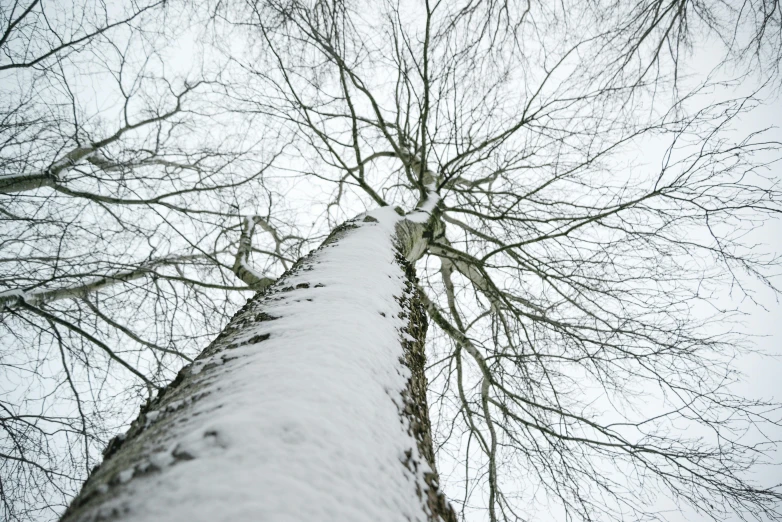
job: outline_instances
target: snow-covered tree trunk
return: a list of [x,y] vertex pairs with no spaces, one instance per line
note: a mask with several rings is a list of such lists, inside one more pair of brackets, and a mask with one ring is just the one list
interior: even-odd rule
[[338,227],[318,250],[301,260],[267,291],[249,300],[212,344],[143,410],[124,436],[114,440],[106,450],[103,464],[95,469],[63,517],[66,521],[111,520],[224,520],[455,521],[455,515],[438,489],[427,408],[424,347],[427,324],[411,262],[421,255],[426,226],[384,207]]

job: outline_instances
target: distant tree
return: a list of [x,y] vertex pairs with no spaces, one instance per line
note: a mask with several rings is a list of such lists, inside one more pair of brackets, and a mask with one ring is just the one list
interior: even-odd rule
[[[20,519],[43,507],[31,501],[39,490],[64,496],[93,463],[94,449],[106,442],[117,398],[150,397],[126,434],[112,441],[64,519],[208,517],[383,519],[534,519],[553,508],[566,520],[663,520],[658,494],[715,519],[779,517],[780,489],[751,481],[749,472],[777,446],[765,429],[780,425],[778,404],[736,396],[734,360],[751,346],[729,323],[730,311],[704,312],[722,289],[756,279],[778,293],[772,277],[780,259],[749,244],[746,234],[782,211],[778,175],[767,175],[781,147],[762,132],[737,137],[733,124],[778,90],[782,18],[778,2],[669,1],[541,3],[475,2],[308,2],[267,0],[196,6],[163,5],[142,24],[131,13],[110,37],[105,31],[36,62],[34,72],[10,76],[2,177],[4,348],[0,361],[12,384],[4,393],[2,488],[6,515]],[[117,117],[87,101],[84,77],[99,69],[117,84]],[[200,46],[195,70],[171,71],[176,41]],[[445,479],[453,512],[443,498],[433,456],[439,452],[462,477]],[[260,290],[201,355],[195,356],[236,310],[241,290]],[[690,59],[704,44],[714,48],[712,65]],[[35,376],[32,394],[18,391],[25,376]],[[328,236],[322,248],[299,260],[302,254]]]

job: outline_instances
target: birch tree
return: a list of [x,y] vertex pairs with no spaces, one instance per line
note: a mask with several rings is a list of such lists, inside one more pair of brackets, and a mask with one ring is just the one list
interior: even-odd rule
[[[780,489],[750,479],[755,466],[774,454],[778,404],[736,395],[734,361],[751,347],[714,301],[729,286],[751,299],[751,279],[774,291],[779,258],[747,241],[747,234],[780,213],[779,142],[763,130],[741,137],[732,126],[777,91],[782,28],[778,3],[761,1],[732,4],[688,1],[590,2],[564,4],[481,2],[220,2],[190,12],[212,61],[201,70],[203,83],[182,83],[172,97],[194,95],[198,118],[211,106],[234,118],[253,118],[245,139],[275,152],[256,189],[275,196],[262,203],[246,184],[231,192],[248,197],[240,212],[220,211],[211,226],[220,238],[234,230],[231,246],[210,252],[214,272],[186,278],[191,285],[210,285],[220,271],[260,291],[167,387],[135,365],[137,383],[151,382],[148,401],[126,432],[113,440],[62,520],[124,519],[528,520],[665,520],[660,496],[709,518],[775,519],[779,514]],[[38,314],[57,338],[60,327],[44,299],[25,290],[5,308]],[[699,51],[705,44],[719,50],[705,71]],[[207,305],[184,314],[190,321],[211,320]],[[252,247],[256,229],[274,246],[263,251]],[[460,475],[439,476],[436,454]],[[6,191],[26,189],[31,175],[8,182]],[[294,263],[300,250],[327,236],[322,246]],[[100,281],[89,280],[79,297],[101,290]],[[73,320],[95,346],[110,346]],[[92,149],[77,159],[96,168]],[[40,190],[56,189],[57,181],[35,182]],[[195,222],[182,230],[209,235]],[[153,209],[160,203],[148,195],[143,204]],[[137,262],[131,270],[155,270]]]

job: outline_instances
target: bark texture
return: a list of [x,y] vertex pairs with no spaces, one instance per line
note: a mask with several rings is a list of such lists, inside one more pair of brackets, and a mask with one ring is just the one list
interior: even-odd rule
[[[265,311],[271,303],[295,297],[298,291],[303,296],[312,295],[309,283],[295,283],[296,275],[313,270],[313,258],[326,248],[339,247],[340,240],[355,228],[371,225],[374,218],[368,217],[361,222],[356,220],[337,227],[318,250],[300,260],[269,289],[254,296],[236,314],[224,330],[200,355],[193,364],[182,369],[172,383],[141,408],[139,415],[125,434],[112,440],[105,450],[103,463],[94,469],[82,489],[62,517],[63,522],[103,520],[134,519],[134,504],[147,501],[134,493],[133,484],[159,475],[171,467],[186,466],[201,455],[180,437],[184,426],[209,426],[204,422],[211,414],[202,404],[216,404],[213,409],[222,411],[236,406],[229,401],[217,403],[207,397],[221,393],[220,378],[230,378],[229,374],[220,375],[221,367],[242,356],[242,347],[263,350],[271,334],[265,333],[247,337],[246,332],[252,327],[279,319]],[[401,404],[397,404],[399,419],[416,444],[399,456],[399,462],[416,482],[416,493],[423,507],[423,517],[400,514],[398,519],[456,522],[456,517],[440,489],[435,465],[426,397],[425,356],[424,347],[427,325],[426,315],[417,287],[414,267],[396,240],[397,250],[395,260],[404,274],[404,293],[395,297],[402,311],[399,315],[405,325],[399,332],[400,353],[399,361],[409,372],[406,387],[401,393]],[[206,445],[209,451],[218,451],[227,444],[218,430],[204,428],[199,448]],[[313,301],[303,297],[295,301]],[[392,393],[388,400],[397,402]],[[384,474],[385,470],[368,470]],[[331,519],[324,513],[323,520]],[[324,285],[312,283],[315,288]]]
[[[402,412],[408,419],[410,433],[416,440],[419,454],[426,460],[431,470],[424,473],[424,478],[427,487],[425,491],[419,493],[425,501],[433,521],[456,522],[458,518],[439,487],[439,479],[436,466],[426,393],[427,389],[425,343],[428,324],[426,312],[417,282],[414,266],[400,253],[397,257],[397,262],[404,267],[407,276],[405,294],[401,299],[402,308],[408,312],[408,325],[405,331],[409,336],[403,336],[404,358],[403,363],[411,372],[403,397],[404,401]],[[411,453],[406,456],[405,465],[409,467],[418,466]]]

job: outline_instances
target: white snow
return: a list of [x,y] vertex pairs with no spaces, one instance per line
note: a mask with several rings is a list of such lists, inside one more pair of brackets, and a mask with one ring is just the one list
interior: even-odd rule
[[134,469],[130,468],[120,472],[118,477],[120,483],[125,483],[129,482],[132,478],[134,474]]
[[161,412],[157,411],[151,411],[146,414],[146,425],[147,427],[153,423],[157,420]]
[[405,216],[407,220],[417,223],[426,223],[430,218],[433,211],[440,200],[440,196],[436,191],[436,187],[433,183],[425,186],[427,196],[425,200],[412,212]]
[[0,292],[0,298],[15,297],[19,297],[25,299],[27,294],[24,290],[20,289],[8,289]]
[[[315,255],[311,270],[302,270],[283,282],[282,286],[310,285],[262,299],[252,313],[263,311],[279,319],[252,324],[231,340],[246,340],[261,334],[270,334],[270,339],[224,351],[205,362],[221,366],[204,372],[203,398],[170,414],[178,416],[165,442],[129,478],[126,470],[117,480],[129,479],[109,495],[100,512],[126,512],[121,520],[212,521],[220,520],[285,522],[306,520],[371,522],[425,520],[424,506],[416,493],[416,484],[424,490],[423,473],[429,470],[398,411],[409,372],[400,362],[401,309],[395,298],[403,294],[404,274],[395,262],[391,239],[398,216],[390,207],[371,212],[377,222],[356,222],[361,226]],[[402,463],[406,450],[420,463],[416,473],[407,470]],[[162,470],[142,473],[153,466]],[[166,419],[161,413],[156,425]]]

